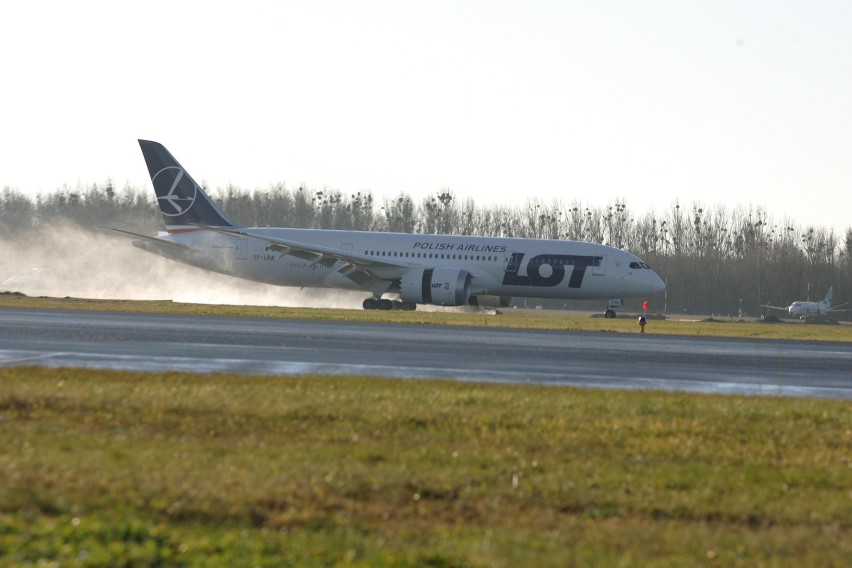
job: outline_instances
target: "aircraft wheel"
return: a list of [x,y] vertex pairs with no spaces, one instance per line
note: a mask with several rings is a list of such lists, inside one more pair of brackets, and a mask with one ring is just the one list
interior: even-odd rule
[[616,317],[616,313],[612,310],[611,309],[607,309],[604,315],[606,319],[611,319]]
[[404,311],[415,311],[416,309],[416,304],[415,302],[403,301],[401,305],[401,309]]
[[389,310],[393,309],[393,303],[391,300],[385,299],[380,299],[376,301],[377,305],[378,310]]
[[373,298],[368,298],[364,300],[363,305],[363,309],[368,310],[374,310],[378,308],[377,304],[377,300]]

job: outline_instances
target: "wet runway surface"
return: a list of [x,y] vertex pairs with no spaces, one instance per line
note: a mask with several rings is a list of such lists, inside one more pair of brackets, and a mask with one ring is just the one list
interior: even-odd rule
[[63,366],[154,371],[181,371],[287,375],[317,373],[367,375],[406,378],[436,378],[473,381],[566,385],[587,387],[731,393],[852,399],[852,348],[849,344],[602,333],[591,333],[341,322],[47,310],[0,309],[0,366],[33,365],[56,367]]

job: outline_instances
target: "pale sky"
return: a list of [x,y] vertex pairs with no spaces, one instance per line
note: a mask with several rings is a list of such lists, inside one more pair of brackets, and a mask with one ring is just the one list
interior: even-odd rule
[[352,193],[370,189],[379,200],[405,192],[419,199],[447,188],[482,204],[523,205],[529,197],[602,206],[624,198],[634,213],[668,210],[677,198],[684,205],[766,206],[776,221],[832,228],[841,236],[852,223],[852,1],[833,1],[469,1],[389,2],[365,1],[165,1],[127,2],[80,0],[0,3],[0,184],[32,194],[50,192],[65,184],[115,182],[151,187],[136,138],[159,140],[210,190],[231,183],[251,189],[277,182]]

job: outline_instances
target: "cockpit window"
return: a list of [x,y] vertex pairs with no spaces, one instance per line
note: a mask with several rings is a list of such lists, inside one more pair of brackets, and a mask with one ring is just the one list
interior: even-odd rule
[[639,262],[640,266],[645,269],[650,269],[651,267],[645,263],[643,262]]
[[629,266],[633,269],[640,269],[641,267],[640,263],[638,262],[631,262]]

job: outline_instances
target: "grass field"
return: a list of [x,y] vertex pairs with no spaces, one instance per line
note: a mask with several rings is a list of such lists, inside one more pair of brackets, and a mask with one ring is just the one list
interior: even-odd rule
[[846,401],[629,392],[342,377],[232,377],[33,368],[0,368],[0,566],[118,566],[849,566],[852,548],[852,410]]
[[[852,547],[852,406],[843,401],[601,391],[560,388],[385,380],[357,377],[251,377],[129,373],[66,369],[0,368],[0,566],[80,565],[87,566],[535,566],[848,566]],[[637,333],[633,318],[609,320],[544,312],[509,312],[504,315],[448,312],[377,312],[0,296],[0,306],[463,325]],[[647,333],[852,342],[852,326],[651,320]]]
[[[6,294],[0,296],[0,307],[117,311],[144,313],[175,313],[184,314],[348,321],[396,322],[430,325],[460,325],[501,327],[525,329],[553,329],[571,331],[595,331],[629,333],[637,333],[639,329],[635,318],[623,315],[614,319],[592,318],[587,315],[580,316],[552,310],[504,310],[501,316],[486,312],[476,313],[447,310],[406,312],[357,310],[196,304],[165,301],[99,300],[89,299],[32,297]],[[852,325],[814,325],[800,323],[771,323],[720,321],[689,321],[681,319],[658,320],[650,319],[645,333],[700,336],[852,342]]]

